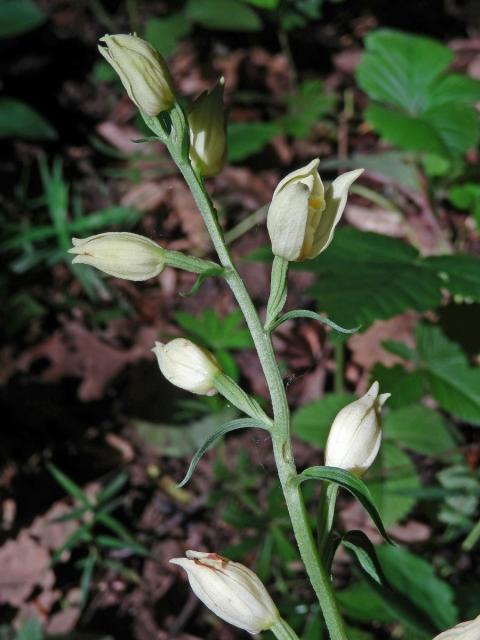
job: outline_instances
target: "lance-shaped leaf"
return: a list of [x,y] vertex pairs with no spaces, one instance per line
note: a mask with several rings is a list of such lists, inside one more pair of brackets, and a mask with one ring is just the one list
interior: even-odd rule
[[388,542],[393,543],[386,531],[379,513],[368,488],[362,480],[348,471],[336,467],[318,466],[305,469],[300,475],[296,476],[295,481],[299,483],[312,479],[333,482],[346,489],[356,497],[369,514],[375,524],[382,535]]
[[349,334],[354,333],[360,329],[360,325],[356,327],[349,329],[342,327],[326,317],[310,310],[293,310],[284,314],[269,326],[271,331],[287,320],[299,318],[310,318],[318,321],[341,333]]
[[199,461],[206,451],[207,451],[222,437],[231,431],[243,428],[260,428],[268,430],[265,424],[258,420],[249,418],[242,418],[238,419],[232,420],[223,425],[214,433],[206,439],[206,440],[193,456],[186,474],[182,481],[178,485],[178,487],[183,487],[190,479]]

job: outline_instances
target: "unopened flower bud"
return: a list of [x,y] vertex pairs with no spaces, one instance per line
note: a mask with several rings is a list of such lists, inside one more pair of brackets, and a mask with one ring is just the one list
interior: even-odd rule
[[99,51],[115,70],[119,76],[123,85],[131,99],[141,111],[151,116],[156,116],[161,112],[171,109],[175,101],[173,83],[168,69],[161,55],[147,42],[133,35],[117,34],[119,35],[106,35],[99,40],[106,46],[99,46]]
[[111,232],[95,235],[84,239],[72,238],[73,247],[68,252],[76,255],[72,263],[81,263],[90,265],[114,277],[135,281],[142,281],[156,276],[161,273],[165,265],[165,251],[152,240],[137,234],[126,232]]
[[380,447],[382,434],[381,415],[381,409],[386,400],[390,397],[389,393],[379,394],[379,382],[374,382],[366,394],[362,397],[342,408],[335,418],[330,429],[326,445],[324,464],[348,470],[358,476],[363,475],[374,462]]
[[153,351],[156,355],[161,372],[171,383],[178,387],[197,394],[211,396],[217,393],[214,383],[214,378],[220,370],[219,364],[212,354],[184,338],[177,338],[165,344],[156,341]]
[[278,610],[260,579],[252,571],[242,564],[228,560],[214,553],[206,553],[191,551],[186,551],[186,558],[176,558],[169,561],[178,565],[187,571],[190,586],[199,599],[219,617],[229,623],[254,635],[271,628],[280,618]]
[[436,636],[433,640],[480,640],[480,615],[473,620],[461,623],[450,629]]
[[227,153],[226,122],[226,117],[223,99],[223,90],[224,82],[222,78],[216,85],[212,91],[202,93],[194,102],[188,112],[188,122],[190,130],[190,159],[193,165],[203,177],[212,177],[220,173],[225,166]]
[[362,169],[354,170],[341,175],[325,190],[318,171],[319,160],[315,159],[304,167],[288,174],[276,187],[267,215],[267,226],[274,254],[289,261],[300,261],[315,258],[328,247],[333,238],[334,231],[341,217],[345,207],[349,188],[364,170]]

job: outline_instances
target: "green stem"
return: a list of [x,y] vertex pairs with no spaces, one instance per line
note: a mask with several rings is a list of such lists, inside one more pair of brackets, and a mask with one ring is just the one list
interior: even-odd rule
[[299,640],[299,637],[286,621],[280,617],[280,620],[270,629],[277,639],[278,640]]
[[[284,385],[273,348],[269,332],[264,330],[252,301],[243,281],[233,263],[226,245],[215,208],[205,188],[201,178],[192,167],[188,159],[188,146],[185,151],[184,133],[177,130],[178,141],[169,139],[168,144],[169,150],[190,189],[203,218],[221,264],[225,270],[224,276],[234,295],[244,316],[254,342],[270,393],[274,417],[274,424],[272,428],[272,442],[279,477],[300,553],[310,580],[317,596],[332,640],[347,640],[345,628],[334,595],[331,583],[319,556],[313,536],[302,493],[298,485],[292,481],[297,475],[291,447],[290,424],[290,413]],[[177,128],[185,119],[180,107],[176,106],[172,113],[172,120]]]

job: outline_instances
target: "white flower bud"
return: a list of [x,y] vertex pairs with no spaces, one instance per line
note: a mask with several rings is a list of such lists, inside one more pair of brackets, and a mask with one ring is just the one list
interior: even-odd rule
[[99,46],[99,51],[119,75],[121,81],[129,96],[139,109],[151,116],[156,116],[161,112],[171,109],[175,101],[172,79],[163,58],[152,46],[145,41],[133,35],[117,34],[119,35],[106,35],[99,40],[106,46]]
[[336,178],[326,191],[318,172],[319,159],[315,159],[304,167],[288,174],[278,185],[274,192],[267,216],[267,226],[274,254],[289,261],[299,261],[315,258],[328,247],[333,238],[334,231],[344,211],[350,185],[362,174],[363,168],[348,172]]
[[461,623],[450,629],[436,636],[433,640],[480,640],[480,615],[473,620]]
[[229,623],[254,635],[259,633],[263,630],[269,629],[280,619],[279,612],[263,584],[254,572],[243,565],[229,560],[214,553],[206,553],[191,551],[186,551],[186,558],[176,558],[169,561],[178,565],[187,571],[190,586],[199,599],[219,617]]
[[72,238],[73,246],[68,253],[76,254],[73,263],[88,264],[112,276],[133,281],[142,281],[157,276],[163,269],[165,265],[165,251],[152,240],[137,234],[125,232],[111,232],[95,235],[84,239]]
[[337,467],[350,471],[358,476],[363,475],[374,462],[380,447],[382,434],[381,415],[381,409],[386,400],[390,397],[389,393],[379,394],[379,383],[375,381],[364,396],[342,408],[335,418],[330,429],[326,445],[325,456],[325,465]]
[[211,396],[216,394],[217,390],[214,386],[214,379],[220,368],[216,359],[212,354],[184,338],[177,338],[166,344],[156,342],[153,351],[156,355],[161,372],[171,383],[178,387],[197,394]]

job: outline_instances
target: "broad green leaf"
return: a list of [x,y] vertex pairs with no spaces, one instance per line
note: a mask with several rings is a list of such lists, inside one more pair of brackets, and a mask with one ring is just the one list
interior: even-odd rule
[[188,35],[191,29],[191,25],[182,12],[178,12],[169,16],[161,18],[153,17],[148,19],[145,25],[145,39],[164,56],[168,56],[174,53],[178,43],[181,39]]
[[416,497],[411,493],[420,487],[420,481],[415,468],[409,457],[396,446],[389,442],[384,442],[366,480],[371,494],[377,506],[382,520],[387,527],[391,526],[406,516],[416,503]]
[[223,425],[211,435],[210,435],[196,452],[193,457],[184,478],[178,485],[179,487],[183,487],[190,479],[199,461],[206,451],[207,451],[222,437],[231,431],[243,428],[265,428],[265,426],[258,420],[246,418],[241,418],[230,421]]
[[448,156],[449,150],[439,131],[423,117],[414,115],[376,104],[370,104],[365,111],[365,119],[387,140],[394,145],[402,149],[419,152],[424,151],[435,155]]
[[480,426],[480,368],[470,367],[464,354],[459,346],[446,338],[438,327],[419,324],[417,328],[417,349],[420,360],[420,367],[431,393],[440,406],[459,418]]
[[415,354],[414,350],[404,343],[399,341],[393,340],[386,340],[382,342],[382,346],[385,350],[406,360],[415,360]]
[[453,54],[446,46],[432,39],[420,36],[416,36],[388,29],[380,29],[369,34],[365,39],[366,50],[361,63],[357,70],[357,79],[361,88],[373,99],[400,107],[412,114],[418,113],[426,103],[426,96],[428,88],[452,62]]
[[372,233],[364,233],[352,228],[338,229],[331,247],[317,259],[303,263],[297,268],[311,270],[319,276],[310,291],[318,301],[319,308],[341,325],[349,327],[361,325],[363,330],[376,319],[387,319],[408,309],[423,311],[436,308],[440,304],[441,298],[440,288],[441,282],[438,274],[427,268],[415,249],[396,239]]
[[8,97],[2,97],[0,100],[0,138],[13,138],[45,140],[52,140],[57,138],[57,134],[53,127],[39,114],[31,107],[26,103],[16,99]]
[[429,408],[421,405],[412,405],[391,412],[384,418],[384,438],[395,443],[399,443],[414,451],[430,456],[445,454],[453,448],[456,444],[445,421],[440,414]]
[[460,185],[455,186],[450,189],[448,193],[450,199],[454,206],[462,210],[468,211],[474,215],[477,221],[477,226],[480,221],[480,184],[471,182],[467,182]]
[[383,537],[388,541],[391,541],[384,527],[381,516],[378,511],[373,498],[366,484],[358,477],[346,470],[335,467],[319,466],[314,466],[306,469],[296,477],[296,481],[301,483],[307,480],[319,480],[336,483],[341,487],[347,490],[355,496],[367,511]]
[[455,255],[431,256],[425,259],[425,266],[438,274],[445,288],[457,297],[467,298],[474,301],[480,302],[480,258],[474,256],[463,254],[453,254]]
[[433,624],[439,631],[454,626],[457,622],[457,611],[454,602],[454,593],[452,587],[446,582],[437,577],[431,562],[419,557],[400,547],[394,547],[387,545],[383,545],[376,548],[380,563],[389,583],[399,592],[404,595],[430,618]]
[[340,604],[346,613],[355,620],[371,624],[373,622],[386,623],[390,623],[396,620],[395,614],[387,609],[382,598],[376,592],[363,582],[358,582],[336,593],[337,598]]
[[255,11],[238,0],[203,0],[199,3],[198,0],[189,0],[185,8],[185,14],[186,18],[203,26],[209,29],[240,31],[257,31],[261,29],[261,22],[259,17]]
[[468,105],[454,102],[431,107],[422,114],[423,120],[429,123],[438,134],[443,143],[451,155],[460,155],[477,144],[479,135],[478,115],[474,109]]
[[365,117],[383,137],[395,145],[408,150],[418,151],[451,159],[458,158],[467,150],[474,147],[478,139],[478,116],[473,106],[480,98],[480,82],[459,74],[445,74],[446,70],[453,58],[452,52],[442,44],[430,39],[386,29],[382,29],[368,35],[366,39],[367,50],[357,72],[357,78],[360,85],[376,103],[369,105]]
[[340,410],[349,403],[355,400],[355,396],[348,394],[328,394],[323,398],[305,406],[295,411],[292,421],[292,430],[295,435],[308,443],[320,448],[324,448],[326,443],[330,427],[335,417]]
[[16,36],[26,33],[38,27],[45,21],[46,17],[34,1],[30,0],[3,0],[0,4],[0,38],[4,38]]
[[461,103],[472,104],[480,101],[480,80],[471,77],[466,75],[455,73],[451,73],[441,77],[431,85],[427,97],[426,107],[435,106],[447,103]]
[[243,123],[230,123],[228,127],[228,158],[231,163],[240,162],[250,156],[262,150],[274,137],[282,132],[281,128],[277,123],[249,122]]

